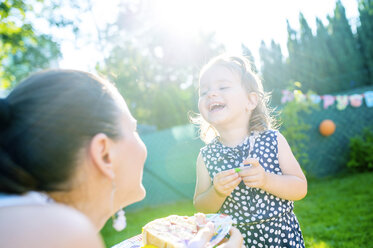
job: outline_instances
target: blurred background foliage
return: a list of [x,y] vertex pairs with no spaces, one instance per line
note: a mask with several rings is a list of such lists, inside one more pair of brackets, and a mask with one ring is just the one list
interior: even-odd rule
[[362,172],[373,171],[373,131],[372,127],[365,127],[362,132],[352,137],[349,144],[350,148],[349,155],[349,160],[347,163],[347,167],[353,172]]
[[[212,57],[225,52],[225,47],[216,40],[214,33],[190,32],[176,28],[172,29],[160,21],[156,11],[156,1],[121,1],[112,22],[103,27],[95,24],[97,38],[87,37],[81,31],[81,17],[85,14],[91,15],[95,23],[92,0],[83,2],[56,0],[3,0],[0,4],[0,89],[10,89],[30,73],[46,68],[58,67],[58,62],[61,57],[60,44],[63,38],[52,35],[59,32],[63,34],[67,30],[75,35],[75,40],[85,40],[86,44],[93,43],[103,56],[97,59],[95,71],[116,85],[126,100],[131,111],[140,124],[139,132],[162,130],[189,123],[188,116],[189,111],[197,112],[198,95],[197,91],[199,69]],[[327,17],[327,24],[316,18],[316,30],[312,31],[303,14],[299,12],[299,30],[294,29],[287,23],[288,42],[285,54],[281,49],[280,45],[273,40],[267,45],[263,40],[259,49],[260,61],[256,63],[251,51],[245,44],[241,44],[242,54],[252,62],[252,70],[258,73],[263,80],[265,90],[272,93],[272,104],[281,114],[282,131],[290,144],[297,158],[305,168],[309,164],[310,129],[317,124],[313,123],[314,115],[309,112],[317,109],[309,102],[290,102],[285,105],[281,105],[282,90],[287,89],[320,94],[336,94],[373,85],[373,0],[358,0],[359,18],[352,23],[346,17],[344,6],[337,0],[332,14]],[[315,111],[320,118],[330,112]]]
[[156,126],[158,130],[188,123],[187,112],[196,108],[197,96],[194,82],[197,81],[199,68],[210,58],[224,51],[224,47],[214,41],[214,35],[201,33],[188,36],[179,31],[169,32],[159,25],[153,17],[151,4],[145,5],[140,2],[136,4],[128,5],[124,4],[116,22],[107,27],[106,32],[101,38],[104,47],[110,47],[104,62],[97,64],[97,71],[115,83],[126,100],[134,116],[138,119],[139,123]]
[[337,0],[333,15],[327,17],[329,23],[323,24],[321,20],[317,18],[316,23],[317,29],[314,35],[302,13],[299,14],[299,18],[300,30],[293,30],[288,22],[288,40],[287,44],[288,52],[288,58],[283,56],[280,46],[273,40],[269,46],[262,42],[260,49],[260,54],[262,65],[261,71],[264,82],[265,89],[269,91],[273,91],[273,103],[280,104],[281,90],[289,87],[289,82],[294,82],[298,81],[302,83],[302,90],[305,92],[311,90],[321,95],[347,90],[373,84],[373,1],[369,0],[359,0],[359,18],[355,23],[357,31],[353,32],[351,26],[347,20],[345,10],[341,2]]
[[38,31],[38,25],[45,25],[50,27],[63,28],[72,28],[74,32],[77,32],[74,21],[63,16],[59,10],[60,6],[71,4],[69,1],[55,0],[48,1],[48,6],[44,5],[46,1],[40,0],[30,0],[26,1],[20,0],[2,0],[0,3],[0,89],[12,88],[18,82],[33,72],[45,68],[56,66],[61,55],[59,43],[51,34],[42,33]]
[[[217,42],[213,33],[184,34],[182,30],[167,31],[159,22],[152,11],[155,3],[151,1],[122,1],[119,7],[116,21],[103,28],[97,26],[97,38],[89,42],[96,42],[97,47],[102,53],[102,58],[98,58],[96,71],[116,84],[127,101],[131,110],[140,123],[153,126],[158,130],[188,123],[187,111],[197,111],[197,85],[199,68],[212,57],[225,51],[223,45]],[[323,23],[320,19],[316,18],[317,30],[313,33],[303,14],[299,13],[300,30],[294,30],[288,22],[287,57],[281,50],[280,45],[273,41],[269,44],[262,43],[260,49],[260,66],[259,71],[255,66],[254,58],[249,48],[242,44],[242,53],[253,61],[253,70],[258,72],[264,81],[265,90],[273,93],[272,105],[276,106],[280,104],[281,90],[287,88],[297,81],[301,82],[304,93],[311,90],[321,95],[333,93],[373,84],[373,2],[369,0],[359,0],[359,17],[352,27],[346,17],[345,10],[341,2],[337,0],[333,15],[327,17],[327,23]],[[70,29],[78,39],[83,38],[79,32],[80,14],[72,15],[64,15],[62,10],[68,8],[73,13],[86,13],[92,10],[91,0],[78,5],[75,1],[49,0],[3,0],[0,5],[0,67],[1,89],[10,88],[32,72],[45,68],[57,67],[61,53],[58,38],[53,37],[53,32],[41,33],[39,27],[41,21],[52,30]]]

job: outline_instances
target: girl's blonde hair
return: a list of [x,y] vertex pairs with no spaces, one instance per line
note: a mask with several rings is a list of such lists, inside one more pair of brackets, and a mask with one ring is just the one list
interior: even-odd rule
[[[271,115],[273,111],[269,106],[270,93],[264,92],[262,83],[258,76],[253,71],[249,60],[242,56],[238,56],[220,55],[210,60],[202,69],[199,76],[199,80],[207,70],[215,66],[223,66],[231,70],[241,76],[241,82],[248,92],[255,92],[258,96],[258,102],[256,108],[252,111],[249,126],[249,132],[253,131],[257,131],[261,132],[269,129],[278,128],[275,120]],[[206,121],[203,118],[199,113],[190,118],[193,124],[199,125],[199,134],[202,141],[209,143],[214,138],[219,135],[216,129]]]

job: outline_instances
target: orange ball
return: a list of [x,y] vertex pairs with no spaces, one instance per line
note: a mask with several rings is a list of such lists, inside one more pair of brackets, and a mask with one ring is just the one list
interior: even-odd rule
[[336,127],[335,123],[331,120],[327,120],[329,119],[322,121],[319,126],[319,130],[322,135],[324,136],[328,136],[332,135],[335,131]]

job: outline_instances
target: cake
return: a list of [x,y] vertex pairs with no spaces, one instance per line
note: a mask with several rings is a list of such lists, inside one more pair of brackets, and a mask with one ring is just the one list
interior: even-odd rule
[[143,227],[142,236],[142,242],[145,247],[150,245],[155,246],[159,248],[185,248],[190,240],[195,237],[199,229],[202,225],[206,223],[206,219],[204,215],[199,213],[191,217],[185,216],[171,215],[167,217],[154,220],[150,222]]

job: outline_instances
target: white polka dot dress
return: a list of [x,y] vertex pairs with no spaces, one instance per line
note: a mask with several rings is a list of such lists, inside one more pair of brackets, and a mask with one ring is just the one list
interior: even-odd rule
[[[243,235],[246,247],[304,247],[304,243],[299,223],[293,211],[293,201],[285,200],[277,197],[260,189],[247,187],[242,181],[225,201],[218,212],[230,215]],[[276,174],[282,174],[278,160],[277,131],[269,130],[256,135],[254,148],[250,149],[249,137],[241,144],[233,148],[225,146],[216,138],[210,143],[201,149],[201,153],[205,164],[209,172],[210,177],[213,178],[218,172],[242,166],[242,162],[248,157],[249,149],[251,152],[250,157],[256,157],[266,171]]]

